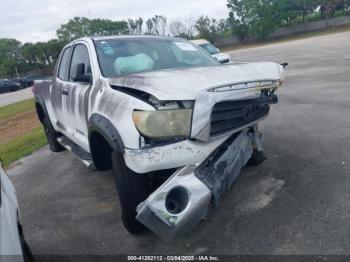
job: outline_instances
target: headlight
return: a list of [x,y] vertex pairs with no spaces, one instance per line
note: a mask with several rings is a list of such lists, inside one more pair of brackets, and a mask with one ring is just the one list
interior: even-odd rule
[[192,114],[192,110],[186,109],[184,110],[155,111],[134,111],[132,117],[136,127],[141,134],[146,137],[157,139],[177,137],[188,137],[190,134]]

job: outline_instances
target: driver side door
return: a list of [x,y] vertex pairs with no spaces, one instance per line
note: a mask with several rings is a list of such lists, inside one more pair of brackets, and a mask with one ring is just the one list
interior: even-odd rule
[[69,72],[69,80],[70,84],[66,90],[66,104],[64,105],[67,117],[68,124],[71,132],[71,140],[89,152],[88,133],[88,129],[87,125],[88,119],[88,112],[89,96],[92,85],[91,66],[88,47],[82,42],[74,45]]

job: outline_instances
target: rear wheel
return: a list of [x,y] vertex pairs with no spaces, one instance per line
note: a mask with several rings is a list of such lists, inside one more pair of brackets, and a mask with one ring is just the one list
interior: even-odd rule
[[138,204],[145,200],[148,196],[150,192],[150,186],[147,174],[139,174],[134,172],[127,167],[124,160],[122,153],[120,152],[113,151],[112,155],[112,159],[113,171],[115,177],[117,190],[122,210],[122,221],[125,228],[131,233],[137,233],[143,231],[145,228],[141,223],[136,220],[136,214],[137,216],[136,208]]
[[56,152],[60,152],[65,150],[63,146],[59,144],[57,140],[58,134],[53,128],[50,122],[47,118],[44,118],[43,121],[44,130],[50,147],[51,151]]

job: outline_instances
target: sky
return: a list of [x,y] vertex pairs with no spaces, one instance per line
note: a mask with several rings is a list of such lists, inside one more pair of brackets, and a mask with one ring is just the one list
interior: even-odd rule
[[124,0],[0,0],[0,8],[1,12],[0,21],[0,38],[15,38],[23,42],[33,42],[46,41],[55,37],[55,33],[59,26],[75,16],[84,16],[90,18],[104,18],[113,20],[117,20],[142,17],[144,20],[157,14],[165,15],[169,20],[174,19],[186,19],[190,17],[197,17],[201,15],[207,15],[214,18],[224,18],[228,17],[228,10],[226,6],[227,0]]

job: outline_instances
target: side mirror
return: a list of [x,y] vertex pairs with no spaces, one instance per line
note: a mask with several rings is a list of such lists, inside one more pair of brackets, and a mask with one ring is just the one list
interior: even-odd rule
[[219,48],[216,48],[217,52],[221,52]]
[[91,73],[85,73],[85,64],[83,63],[81,63],[76,65],[76,74],[73,78],[73,82],[91,83],[92,79],[91,77]]
[[286,61],[285,63],[283,63],[280,65],[284,67],[282,68],[285,68],[289,65]]

